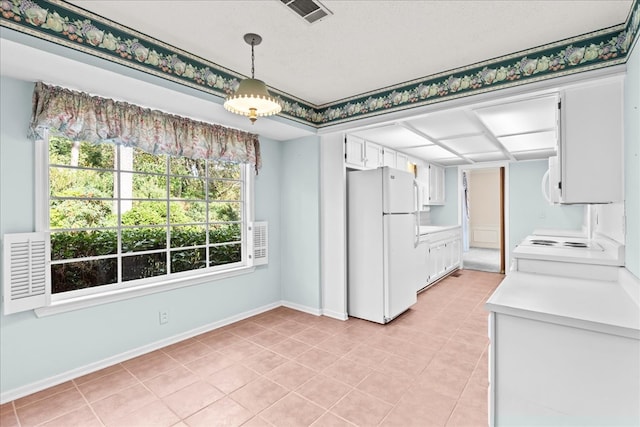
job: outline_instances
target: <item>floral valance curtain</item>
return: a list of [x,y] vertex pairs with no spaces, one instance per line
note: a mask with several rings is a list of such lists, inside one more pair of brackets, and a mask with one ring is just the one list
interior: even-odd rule
[[260,147],[257,135],[217,125],[205,123],[155,110],[71,90],[38,82],[34,90],[30,134],[33,139],[43,138],[47,130],[52,135],[60,135],[76,141],[85,141],[94,143],[111,142],[138,148],[146,152],[199,159],[207,159],[252,164],[257,172],[261,165]]

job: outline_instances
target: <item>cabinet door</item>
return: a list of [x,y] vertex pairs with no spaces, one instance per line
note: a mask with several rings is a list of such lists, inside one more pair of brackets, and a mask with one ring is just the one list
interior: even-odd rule
[[383,165],[383,147],[377,144],[365,142],[364,149],[365,154],[364,158],[365,158],[364,166],[369,169],[374,169]]
[[350,166],[354,166],[360,168],[364,167],[365,164],[364,159],[364,153],[365,141],[359,138],[348,136],[345,143],[345,163]]
[[393,150],[384,147],[383,152],[383,165],[389,167],[396,168],[396,152]]
[[621,78],[613,78],[597,84],[570,88],[565,90],[563,94],[561,113],[561,137],[559,156],[561,183],[561,203],[599,203],[618,202],[623,200],[623,82]]
[[432,282],[442,276],[446,270],[445,261],[445,251],[446,247],[444,242],[437,242],[431,244],[429,250],[429,282]]
[[449,243],[450,261],[448,268],[451,269],[460,267],[461,255],[461,240],[458,238],[456,238]]
[[444,183],[445,177],[444,172],[444,168],[434,165],[429,165],[429,204],[432,205],[444,204],[445,199],[444,195],[445,195]]
[[397,152],[396,155],[396,168],[400,170],[406,171],[410,170],[408,168],[409,159],[407,155],[399,152]]

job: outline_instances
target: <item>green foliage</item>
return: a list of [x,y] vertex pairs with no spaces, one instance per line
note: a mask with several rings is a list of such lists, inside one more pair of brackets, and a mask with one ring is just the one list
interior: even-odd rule
[[[122,230],[122,252],[127,253],[152,250],[161,250],[157,253],[123,258],[123,280],[131,280],[165,274],[167,269],[165,260],[166,240],[166,229],[162,227],[141,227]],[[116,282],[117,264],[114,257],[109,259],[77,262],[52,266],[52,281],[54,293],[86,288]],[[114,229],[100,231],[51,233],[52,260],[59,260],[115,254],[117,246],[117,233]],[[241,238],[240,223],[220,225],[209,231],[209,243],[220,246],[210,246],[209,253],[210,266],[222,265],[241,261],[241,246],[238,242]],[[171,272],[179,272],[206,268],[206,253],[204,248],[171,250]],[[171,247],[176,248],[200,245],[205,239],[204,227],[190,227],[174,227],[171,231]]]
[[[242,201],[241,168],[237,165],[150,154],[136,149],[118,148],[111,144],[75,143],[61,137],[51,137],[49,142],[50,212],[51,244],[52,260],[57,261],[103,256],[109,257],[104,259],[75,261],[52,266],[52,285],[54,293],[63,292],[118,282],[118,243],[122,254],[122,280],[126,281],[191,270],[241,261],[241,207]],[[147,200],[134,200],[130,208],[121,213],[120,240],[118,234],[118,204],[115,195],[117,152],[124,172],[133,174],[129,182],[123,173],[120,187],[131,181],[131,188],[123,189],[121,197]],[[207,205],[209,221],[221,223],[211,225],[208,232],[205,225],[174,226],[176,224],[204,224],[207,219]],[[76,229],[95,228],[90,231],[55,232],[56,229]],[[172,201],[165,201],[168,186]],[[172,176],[167,184],[167,164]],[[171,226],[169,244],[166,226]],[[167,265],[167,251],[170,251],[170,265]],[[208,239],[209,260],[205,248]],[[147,254],[135,254],[143,251],[155,251]],[[213,203],[205,203],[205,196]]]
[[92,228],[114,226],[116,218],[112,210],[112,202],[101,200],[84,200],[80,201],[70,200],[52,200],[50,208],[50,225],[51,229],[69,228]]
[[117,260],[114,258],[107,259],[52,265],[51,269],[52,289],[53,294],[115,283],[117,282]]

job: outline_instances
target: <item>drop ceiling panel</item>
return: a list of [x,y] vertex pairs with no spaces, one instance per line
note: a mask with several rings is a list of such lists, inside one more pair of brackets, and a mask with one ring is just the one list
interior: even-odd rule
[[480,162],[499,161],[508,159],[503,153],[498,151],[491,152],[477,153],[467,155],[466,157],[476,162]]
[[403,152],[412,156],[414,156],[428,161],[432,160],[436,161],[440,159],[450,158],[452,157],[452,153],[437,145],[428,146],[404,149]]
[[501,137],[497,139],[512,153],[526,151],[546,149],[555,149],[557,145],[556,142],[557,140],[555,131],[544,131],[546,132],[541,132],[509,136],[507,137]]
[[453,110],[443,112],[435,113],[422,117],[411,120],[411,125],[422,132],[436,139],[445,139],[453,136],[475,134],[481,134],[482,130],[476,124],[469,120],[464,110]]
[[414,133],[398,125],[387,126],[364,130],[353,133],[354,135],[369,141],[373,142],[392,148],[397,149],[420,146],[429,145],[433,144],[433,142]]
[[498,136],[552,129],[556,127],[557,103],[557,96],[549,96],[523,101],[513,102],[495,106],[477,109],[475,112],[480,119],[493,134]]
[[498,149],[494,143],[489,138],[484,135],[475,135],[477,136],[464,137],[455,139],[439,141],[443,144],[457,152],[462,154],[483,152],[490,151],[495,151]]
[[539,150],[537,151],[530,151],[515,153],[513,153],[514,158],[518,161],[527,160],[542,159],[546,159],[556,154],[555,150]]
[[459,157],[454,157],[456,158],[449,158],[439,159],[437,160],[438,164],[439,164],[446,167],[447,166],[451,166],[467,164],[470,163]]

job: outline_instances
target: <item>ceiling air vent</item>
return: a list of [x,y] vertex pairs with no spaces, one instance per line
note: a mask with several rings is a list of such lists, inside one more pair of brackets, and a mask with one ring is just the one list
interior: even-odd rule
[[310,23],[314,23],[332,14],[333,13],[317,0],[281,0],[281,2],[298,15]]

